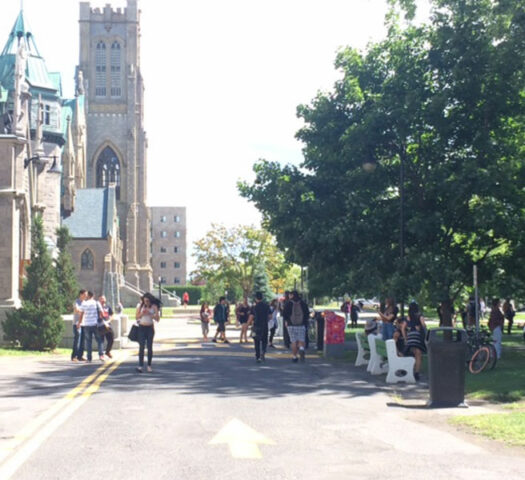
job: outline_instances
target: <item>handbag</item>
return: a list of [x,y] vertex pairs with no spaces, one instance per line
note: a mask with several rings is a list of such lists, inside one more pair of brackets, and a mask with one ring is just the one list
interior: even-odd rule
[[131,341],[138,342],[138,335],[139,329],[137,324],[133,324],[128,334],[128,339]]

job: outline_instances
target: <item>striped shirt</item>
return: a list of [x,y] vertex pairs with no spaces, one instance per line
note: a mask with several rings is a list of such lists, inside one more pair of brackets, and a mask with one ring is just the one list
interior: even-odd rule
[[84,301],[80,307],[80,309],[83,313],[83,317],[82,326],[97,326],[98,316],[97,302],[93,298],[88,300]]

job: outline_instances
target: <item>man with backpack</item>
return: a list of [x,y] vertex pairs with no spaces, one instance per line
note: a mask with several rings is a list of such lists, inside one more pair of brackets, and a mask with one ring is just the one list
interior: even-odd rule
[[298,360],[298,354],[303,363],[305,359],[305,347],[306,327],[309,317],[309,312],[308,307],[305,302],[301,299],[297,291],[293,291],[289,302],[285,305],[283,314],[284,322],[289,334],[292,351],[292,361],[297,364]]

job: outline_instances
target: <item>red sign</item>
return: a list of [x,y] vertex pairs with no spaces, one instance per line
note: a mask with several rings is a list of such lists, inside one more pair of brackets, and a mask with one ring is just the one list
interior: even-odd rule
[[345,336],[344,332],[345,328],[345,319],[337,315],[331,311],[324,311],[325,323],[325,343],[330,345],[337,344],[342,344],[345,340]]

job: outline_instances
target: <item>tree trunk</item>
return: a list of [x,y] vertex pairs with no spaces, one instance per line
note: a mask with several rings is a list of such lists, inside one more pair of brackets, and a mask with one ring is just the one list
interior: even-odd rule
[[442,324],[443,327],[452,327],[452,320],[453,312],[452,301],[450,298],[441,302],[440,307],[441,308]]

